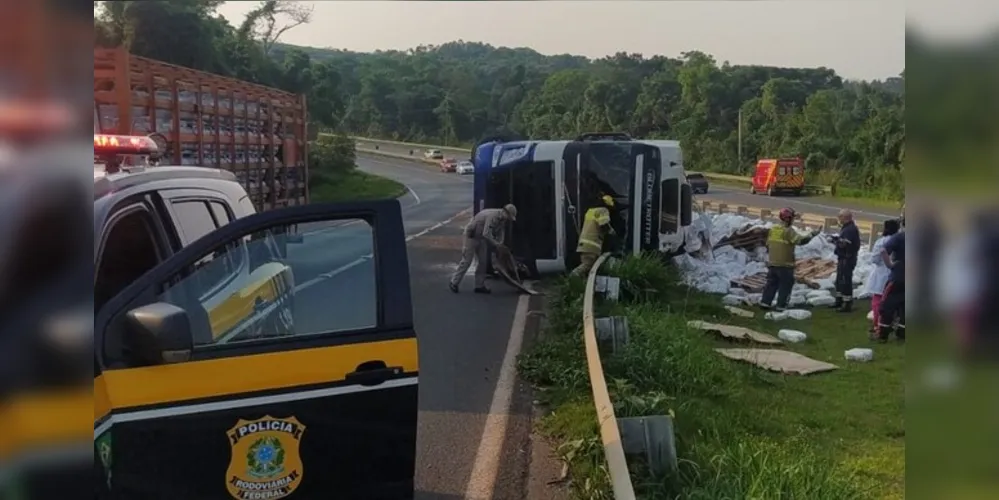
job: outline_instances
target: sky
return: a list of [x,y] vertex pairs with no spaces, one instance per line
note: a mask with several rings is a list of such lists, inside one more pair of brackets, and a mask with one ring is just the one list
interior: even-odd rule
[[[850,79],[881,79],[900,74],[905,65],[904,42],[906,6],[903,0],[661,1],[481,1],[477,2],[363,1],[301,2],[314,5],[312,22],[285,33],[281,42],[366,52],[440,44],[457,40],[484,42],[495,46],[530,47],[545,55],[567,53],[595,58],[622,52],[672,56],[695,49],[711,54],[720,62],[795,67],[827,67]],[[999,26],[999,13],[994,0],[908,0],[908,21],[934,37],[953,38],[978,35]],[[225,3],[218,12],[237,25],[258,2],[242,1]]]

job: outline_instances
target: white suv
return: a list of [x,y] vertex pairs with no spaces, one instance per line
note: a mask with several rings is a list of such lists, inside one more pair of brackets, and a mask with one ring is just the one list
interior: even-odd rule
[[425,151],[424,155],[426,159],[443,159],[443,154],[440,150],[434,149],[430,149]]

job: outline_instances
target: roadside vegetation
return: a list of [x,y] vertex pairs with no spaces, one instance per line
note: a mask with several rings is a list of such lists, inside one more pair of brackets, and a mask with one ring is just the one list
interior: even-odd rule
[[[315,125],[363,136],[441,145],[468,145],[498,132],[542,139],[564,139],[595,131],[625,131],[636,137],[680,139],[688,169],[747,175],[757,158],[796,155],[806,159],[812,184],[832,184],[823,178],[835,179],[838,189],[853,190],[855,196],[896,201],[904,197],[905,119],[904,95],[906,83],[904,74],[872,82],[847,81],[829,68],[791,68],[727,64],[695,49],[675,57],[621,53],[596,60],[569,54],[548,56],[527,48],[496,47],[481,43],[458,41],[432,46],[368,53],[281,44],[278,38],[290,29],[312,21],[308,6],[292,0],[261,0],[238,26],[230,23],[215,11],[224,1],[194,0],[169,2],[95,2],[95,46],[126,46],[131,53],[307,95],[308,112]],[[740,157],[739,130],[740,116],[743,130]]]
[[395,181],[360,171],[356,167],[356,156],[353,141],[347,137],[335,135],[321,135],[310,149],[310,193],[312,202],[338,202],[397,198],[406,192],[405,186]]
[[[817,309],[810,320],[782,326],[808,332],[806,343],[782,347],[841,366],[839,370],[807,377],[778,375],[723,358],[712,350],[727,343],[685,326],[688,320],[699,319],[744,326],[775,335],[778,325],[763,320],[734,318],[723,309],[718,298],[683,287],[675,270],[648,258],[632,258],[608,271],[622,279],[622,302],[598,305],[597,316],[627,316],[632,340],[622,353],[603,353],[604,366],[617,417],[674,414],[680,467],[678,476],[655,478],[644,472],[636,459],[629,458],[635,486],[642,498],[725,499],[764,498],[851,499],[901,499],[904,495],[905,459],[902,373],[905,347],[893,344],[875,347],[875,361],[864,364],[844,362],[843,350],[868,344],[863,310],[848,316]],[[583,499],[610,499],[609,485],[586,368],[581,319],[583,280],[566,278],[550,284],[547,323],[542,339],[519,359],[521,374],[537,386],[540,401],[550,410],[538,425],[570,466],[572,493]]]

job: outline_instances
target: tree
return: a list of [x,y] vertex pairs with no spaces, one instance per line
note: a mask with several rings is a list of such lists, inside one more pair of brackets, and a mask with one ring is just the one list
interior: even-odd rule
[[[306,94],[311,119],[329,130],[406,141],[471,146],[487,136],[569,139],[585,132],[622,131],[634,137],[678,139],[683,146],[687,168],[746,174],[758,158],[795,155],[806,159],[816,183],[832,182],[885,197],[902,196],[905,149],[905,74],[872,82],[845,81],[829,68],[789,68],[720,64],[710,55],[693,50],[677,58],[621,53],[595,60],[569,55],[544,56],[528,48],[508,48],[463,41],[367,54],[282,44],[279,37],[310,19],[312,11],[291,0],[262,1],[239,26],[232,26],[215,13],[219,0],[177,0],[173,1],[105,2],[95,21],[96,44],[125,44],[133,53]],[[938,125],[932,119],[919,119],[922,136],[971,130],[980,123]],[[928,107],[965,109],[977,105],[972,99],[957,97]],[[742,125],[742,157],[738,156],[740,114]],[[980,77],[961,80],[986,85]],[[922,79],[944,78],[921,72]]]

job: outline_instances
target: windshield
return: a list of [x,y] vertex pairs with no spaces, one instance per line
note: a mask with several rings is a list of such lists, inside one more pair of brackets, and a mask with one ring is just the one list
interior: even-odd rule
[[611,211],[611,223],[620,238],[624,241],[630,241],[631,217],[635,215],[630,212],[632,203],[640,204],[641,193],[632,194],[635,180],[635,169],[634,144],[629,142],[596,142],[588,144],[584,151],[588,151],[588,159],[583,161],[584,168],[580,170],[580,204],[584,207],[600,206],[600,196],[609,195],[614,198],[616,209]]
[[[627,202],[633,183],[634,160],[632,156],[632,143],[612,143],[593,143],[589,145],[589,162],[583,163],[589,167],[581,173],[593,186],[597,186],[603,193],[613,196],[618,202]],[[593,193],[598,198],[602,193]]]

